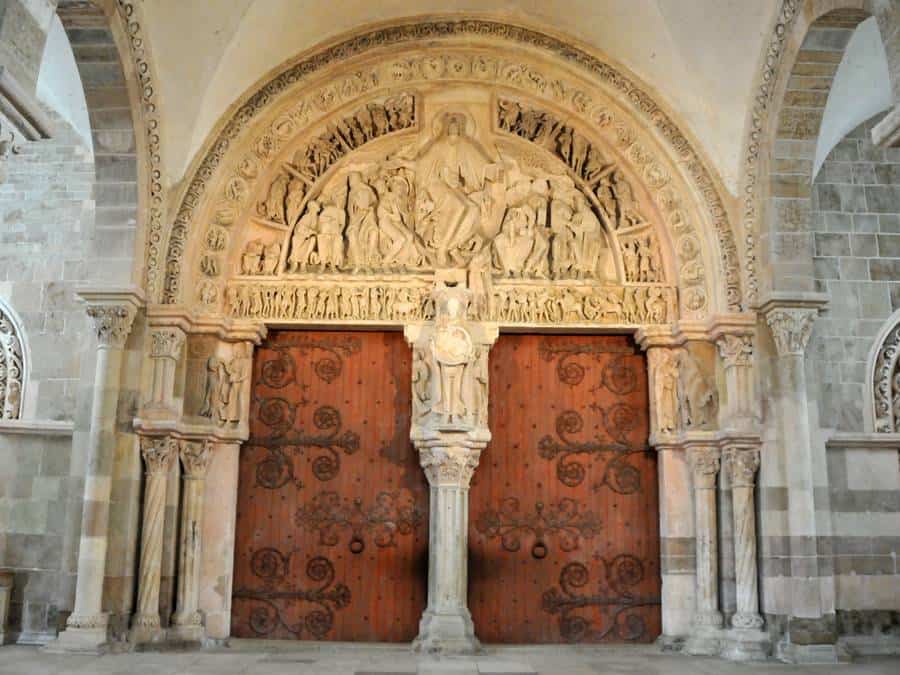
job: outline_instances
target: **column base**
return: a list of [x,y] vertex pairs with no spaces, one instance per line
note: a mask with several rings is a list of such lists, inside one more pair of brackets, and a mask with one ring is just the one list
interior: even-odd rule
[[691,632],[684,644],[683,652],[690,655],[718,655],[721,651],[722,645],[725,635],[724,631],[720,627],[705,625],[691,627]]
[[105,654],[109,649],[109,645],[106,622],[104,621],[101,626],[67,627],[56,639],[45,646],[44,651],[57,654],[74,653],[97,655]]
[[186,624],[184,625],[175,625],[169,628],[166,635],[167,642],[178,644],[202,644],[205,638],[205,632],[204,627],[200,624]]
[[794,664],[826,664],[849,663],[851,659],[849,654],[835,644],[800,644],[790,643],[785,639],[778,643],[775,650],[775,655],[777,659],[785,663]]
[[724,632],[722,646],[721,656],[726,659],[734,661],[764,661],[768,659],[772,650],[771,640],[768,633],[757,629],[747,628],[732,628]]
[[160,627],[159,618],[155,616],[144,617],[140,615],[136,615],[133,621],[128,636],[128,642],[135,646],[160,643],[164,642],[166,638],[166,630]]
[[420,631],[412,646],[413,652],[439,654],[475,654],[481,652],[481,646],[474,634],[474,627],[468,609],[464,609],[451,613],[437,613],[426,610],[420,622]]

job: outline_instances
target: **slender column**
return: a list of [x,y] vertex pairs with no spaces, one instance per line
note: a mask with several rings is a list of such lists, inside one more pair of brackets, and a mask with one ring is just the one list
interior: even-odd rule
[[180,458],[184,470],[183,479],[180,547],[176,603],[176,609],[172,620],[173,626],[169,636],[176,640],[199,641],[204,637],[200,614],[198,610],[201,557],[201,536],[203,505],[206,475],[212,455],[210,441],[181,441]]
[[162,638],[160,626],[159,603],[163,533],[168,474],[178,450],[178,440],[168,437],[141,437],[141,450],[146,466],[138,592],[137,613],[133,616],[131,641],[135,643],[156,641]]
[[723,617],[719,610],[718,583],[718,541],[716,485],[720,466],[720,451],[716,446],[692,446],[688,450],[688,457],[691,467],[694,492],[694,506],[696,557],[696,607],[690,636],[684,650],[692,654],[718,654],[720,645]]
[[752,448],[730,448],[726,450],[725,463],[731,480],[734,530],[736,595],[736,612],[731,621],[733,627],[745,629],[749,628],[756,629],[763,627],[763,620],[759,613],[757,566],[756,554],[757,550],[754,497],[755,475],[761,462],[758,449]]
[[50,646],[50,650],[98,652],[103,651],[107,640],[108,615],[102,611],[102,598],[108,537],[109,506],[111,493],[112,467],[115,444],[115,426],[123,348],[135,317],[136,305],[130,302],[103,304],[90,304],[86,310],[94,325],[98,341],[88,446],[81,533],[78,557],[75,606],[59,639]]

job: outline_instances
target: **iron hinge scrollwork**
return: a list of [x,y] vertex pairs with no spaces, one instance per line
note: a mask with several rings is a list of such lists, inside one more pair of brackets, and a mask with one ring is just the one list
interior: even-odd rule
[[289,352],[290,348],[297,349],[301,355],[309,355],[316,350],[325,352],[325,355],[312,361],[313,371],[320,380],[329,384],[338,378],[343,370],[343,359],[361,351],[361,340],[355,336],[314,338],[307,335],[297,334],[285,334],[280,336],[276,345],[268,348],[275,352],[275,356],[263,361],[260,372],[260,380],[263,385],[276,389],[283,388],[296,381],[297,365]]
[[600,364],[608,354],[614,356],[606,365],[601,372],[600,385],[606,387],[616,395],[627,395],[638,387],[638,371],[625,360],[624,356],[634,354],[634,349],[626,345],[612,345],[604,343],[572,344],[561,344],[555,341],[543,340],[538,348],[542,360],[549,362],[557,360],[556,371],[559,381],[570,386],[576,386],[583,381],[588,371],[575,357],[587,355]]
[[484,537],[490,539],[499,538],[502,548],[510,553],[520,551],[522,535],[532,534],[535,540],[530,553],[537,559],[544,559],[549,551],[547,542],[548,536],[555,536],[562,551],[569,552],[577,549],[581,538],[591,538],[601,530],[601,521],[593,512],[584,510],[578,502],[567,497],[545,508],[544,502],[536,501],[533,513],[521,512],[519,498],[510,497],[502,499],[498,509],[487,508],[476,517],[475,528]]
[[407,499],[401,500],[400,492],[381,492],[376,496],[374,504],[365,508],[361,499],[349,500],[332,491],[324,491],[315,496],[312,501],[299,507],[295,515],[295,523],[298,527],[319,533],[319,543],[325,546],[334,546],[339,543],[341,531],[349,530],[351,534],[348,546],[352,554],[360,554],[365,548],[365,537],[371,537],[375,545],[382,548],[396,546],[396,537],[410,535],[420,527],[424,520],[423,514],[411,496],[407,495]]
[[[309,589],[280,589],[279,585],[291,578],[290,563],[295,552],[284,553],[273,547],[256,550],[251,558],[251,573],[262,582],[262,589],[239,588],[233,594],[234,600],[255,603],[248,620],[250,629],[260,637],[269,636],[280,628],[298,637],[308,635],[314,639],[324,639],[334,626],[334,612],[349,606],[351,602],[351,591],[344,583],[335,583],[335,570],[331,560],[321,556],[311,558],[306,565],[306,575],[315,585]],[[298,621],[292,622],[285,618],[288,611],[301,603],[311,604],[316,608],[301,615]]]
[[[545,612],[559,616],[560,636],[568,642],[598,642],[608,637],[626,641],[637,641],[646,637],[648,628],[644,617],[639,610],[644,607],[657,606],[662,603],[659,596],[641,596],[632,590],[644,580],[646,574],[643,562],[636,556],[629,554],[620,554],[609,560],[595,555],[603,569],[602,579],[595,594],[580,594],[579,590],[589,585],[590,575],[587,566],[579,562],[571,562],[564,567],[559,576],[559,588],[552,588],[543,594],[542,607]],[[578,612],[588,608],[596,608],[600,615],[600,624]]]

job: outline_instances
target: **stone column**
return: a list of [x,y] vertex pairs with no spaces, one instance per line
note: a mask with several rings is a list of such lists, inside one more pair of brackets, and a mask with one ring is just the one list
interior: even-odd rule
[[472,653],[479,649],[470,613],[467,607],[467,548],[469,483],[488,439],[475,433],[441,434],[415,439],[415,444],[420,454],[420,462],[430,483],[430,515],[428,603],[420,623],[420,632],[413,646],[416,651],[450,653]]
[[136,313],[137,302],[134,294],[84,292],[80,295],[88,301],[87,314],[92,319],[98,340],[88,445],[83,507],[78,557],[75,606],[67,621],[66,628],[55,642],[47,647],[52,651],[80,651],[96,653],[106,650],[108,615],[101,610],[108,539],[108,527],[113,459],[116,441],[115,428],[123,350]]
[[725,450],[724,463],[731,483],[733,520],[736,591],[736,611],[731,620],[731,629],[728,633],[726,647],[722,656],[736,660],[763,660],[768,657],[770,647],[767,634],[762,631],[764,622],[759,610],[758,571],[757,566],[757,538],[754,489],[756,473],[760,465],[759,447],[751,446],[730,446]]
[[719,610],[718,567],[717,482],[720,465],[720,450],[714,445],[691,444],[687,448],[693,483],[696,554],[696,583],[695,587],[696,605],[690,636],[685,645],[685,651],[690,654],[718,654],[721,642],[721,629],[723,618]]
[[169,638],[174,641],[199,642],[204,638],[201,618],[198,608],[200,582],[202,517],[206,475],[212,454],[209,440],[186,440],[181,442],[179,454],[183,468],[183,480],[176,607],[172,620],[173,627],[169,630]]
[[151,437],[141,436],[141,451],[146,465],[139,573],[137,611],[133,618],[130,641],[134,643],[156,642],[162,639],[164,635],[160,627],[159,602],[163,532],[167,486],[167,477],[178,451],[178,441],[170,437]]
[[716,342],[724,366],[727,401],[727,405],[722,412],[722,427],[727,429],[756,430],[758,419],[753,379],[753,336],[725,334],[720,336]]
[[773,338],[777,355],[774,365],[776,387],[772,405],[778,425],[778,444],[774,450],[784,468],[783,479],[787,494],[787,520],[791,570],[790,583],[785,587],[791,596],[784,604],[790,608],[787,633],[777,647],[779,659],[798,662],[837,662],[834,585],[833,573],[828,566],[820,566],[819,547],[822,528],[828,526],[817,518],[815,494],[816,482],[815,477],[816,463],[823,472],[825,460],[823,444],[814,447],[805,360],[805,353],[819,309],[825,304],[821,296],[793,298],[776,297],[765,304],[762,309]]

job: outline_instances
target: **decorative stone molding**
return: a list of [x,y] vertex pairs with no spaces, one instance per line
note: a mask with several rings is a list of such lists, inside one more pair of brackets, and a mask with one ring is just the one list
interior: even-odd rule
[[736,367],[734,366],[747,367],[752,366],[753,358],[753,340],[751,336],[747,335],[726,335],[719,336],[719,338],[716,343],[721,357],[726,368]]
[[[737,253],[727,221],[725,210],[709,175],[687,141],[645,93],[608,66],[553,39],[528,30],[488,21],[449,21],[438,24],[408,24],[369,33],[327,49],[322,54],[292,66],[265,87],[266,96],[251,97],[229,121],[190,181],[172,230],[166,267],[169,271],[162,300],[168,304],[180,300],[181,255],[187,244],[188,229],[196,219],[195,209],[202,203],[208,182],[227,155],[229,147],[258,116],[262,110],[300,80],[315,77],[317,69],[327,66],[339,52],[342,59],[361,54],[367,47],[387,41],[411,49],[419,39],[431,36],[452,39],[474,34],[535,43],[560,57],[586,66],[611,91],[628,93],[620,99],[635,105],[632,114],[648,116],[655,131],[670,144],[706,201],[710,221],[715,224],[727,279],[729,307],[740,308],[741,298]],[[371,78],[364,70],[341,84],[311,95],[273,125],[272,131],[258,140],[255,153],[237,164],[238,173],[223,182],[226,198],[214,208],[206,241],[215,247],[224,244],[236,214],[233,200],[243,198],[259,171],[259,158],[272,156],[299,127],[307,128],[309,116],[362,92],[383,86],[388,80],[407,82],[463,77],[475,82],[500,77],[507,84],[563,103],[581,115],[591,110],[591,95],[567,84],[558,85],[526,64],[501,64],[482,55],[459,57],[445,52],[446,56],[408,61],[398,58],[381,66]],[[635,144],[633,130],[611,120],[612,111],[597,109],[588,114],[594,115],[594,123],[608,126],[611,133],[620,133],[627,155],[645,169],[648,182],[663,186],[670,181],[655,162],[648,163],[647,149]],[[213,276],[197,283],[197,294],[208,303],[221,302],[222,289],[214,280],[221,269],[215,255],[199,258],[202,274]],[[674,191],[667,186],[660,190],[658,200],[674,223],[676,235],[687,224]],[[689,311],[701,311],[706,302],[705,293],[685,292],[684,307]],[[698,256],[699,248],[696,240],[679,245],[679,254]],[[690,269],[684,268],[684,279],[695,279],[702,266],[698,257]]]
[[210,441],[206,440],[182,440],[179,444],[179,455],[182,465],[185,470],[185,477],[193,479],[204,478],[209,467],[210,461],[212,457],[212,445]]
[[0,420],[16,420],[21,416],[24,387],[26,379],[26,362],[21,330],[18,321],[10,308],[0,301]]
[[468,487],[479,462],[481,450],[457,447],[428,447],[420,449],[420,463],[425,472],[430,485],[451,485],[463,487]]
[[875,342],[870,360],[869,370],[870,376],[870,390],[872,398],[872,422],[874,431],[881,433],[900,433],[900,312],[895,312],[888,320]]
[[87,308],[86,312],[93,321],[98,342],[101,347],[107,347],[117,349],[123,349],[127,338],[130,333],[135,314],[134,308],[127,305],[109,305],[105,306],[95,305]]
[[168,472],[174,459],[178,454],[178,440],[170,437],[158,437],[140,436],[141,452],[148,474],[164,474]]
[[784,308],[782,309],[775,309],[766,314],[766,320],[774,339],[779,356],[794,355],[803,355],[812,332],[813,325],[818,313],[816,309],[792,308]]

